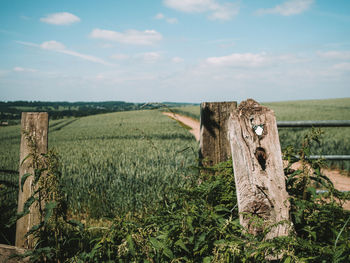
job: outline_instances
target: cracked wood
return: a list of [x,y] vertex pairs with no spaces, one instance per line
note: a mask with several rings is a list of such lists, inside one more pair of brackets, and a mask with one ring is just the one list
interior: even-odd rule
[[233,111],[228,121],[228,135],[231,148],[234,170],[235,180],[237,192],[238,206],[240,214],[240,222],[251,234],[257,234],[263,231],[268,227],[280,222],[285,222],[272,227],[266,238],[272,238],[278,236],[288,235],[290,228],[288,195],[286,191],[281,151],[278,134],[275,116],[273,111],[251,99],[248,100],[241,103],[237,109]]

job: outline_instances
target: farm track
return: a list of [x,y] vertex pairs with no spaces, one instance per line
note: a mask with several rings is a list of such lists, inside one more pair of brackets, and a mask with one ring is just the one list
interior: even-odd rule
[[[336,189],[342,191],[350,191],[350,177],[343,175],[342,174],[340,170],[323,169],[323,173],[332,181]],[[200,135],[200,125],[199,121],[193,119],[185,116],[180,115],[175,113],[163,112],[163,114],[177,121],[181,122],[187,126],[191,128],[190,132],[194,135],[197,141],[199,141]],[[343,207],[346,209],[350,210],[350,201],[345,203]]]
[[191,128],[189,131],[189,132],[195,136],[197,142],[200,138],[200,125],[198,121],[192,118],[174,113],[167,112],[163,112],[163,114],[177,121],[178,121]]
[[49,131],[51,132],[58,131],[65,127],[66,127],[74,122],[78,120],[78,118],[75,118],[71,120],[68,120],[62,123],[63,122],[60,122],[55,125],[55,124],[51,126]]

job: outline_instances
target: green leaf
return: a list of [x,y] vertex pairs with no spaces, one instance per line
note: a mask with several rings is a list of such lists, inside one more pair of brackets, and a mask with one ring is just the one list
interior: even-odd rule
[[127,244],[128,242],[129,251],[131,252],[132,256],[135,256],[135,250],[134,243],[132,239],[131,235],[128,235],[126,238]]
[[228,210],[226,207],[219,205],[215,207],[214,208],[217,213],[221,212],[225,212],[230,213],[231,212],[229,208]]
[[170,259],[173,259],[174,257],[173,253],[172,252],[169,248],[165,247],[163,252],[165,256],[166,256]]
[[23,164],[32,154],[28,154],[21,162],[21,167]]
[[23,193],[23,187],[25,183],[25,181],[26,181],[28,177],[33,176],[29,173],[24,174],[21,178],[21,190]]
[[290,256],[286,258],[284,262],[285,263],[290,263],[291,261],[291,257]]
[[350,216],[349,216],[342,228],[338,234],[334,244],[334,250],[336,250],[337,243],[341,235],[344,230],[350,219]]
[[71,224],[71,225],[79,228],[82,229],[84,228],[84,224],[79,221],[72,219],[67,222],[67,223]]
[[38,230],[43,226],[43,222],[42,222],[38,224],[33,226],[25,235],[25,237],[27,237]]
[[45,214],[44,223],[48,223],[47,222],[50,218],[52,216],[53,210],[57,206],[57,202],[53,201],[48,203],[45,206]]
[[316,189],[315,188],[310,186],[310,187],[307,188],[307,191],[313,195],[311,196],[316,196]]
[[208,256],[203,259],[203,263],[210,263],[212,258],[209,256]]
[[150,237],[149,240],[154,248],[157,250],[163,249],[162,248],[163,246],[162,245],[156,238],[152,237]]
[[24,204],[23,212],[27,211],[28,209],[28,212],[30,207],[36,200],[36,198],[34,196],[30,196],[26,201]]
[[176,244],[174,245],[178,246],[184,250],[189,253],[189,251],[185,245],[183,241],[183,240],[180,239],[174,243]]
[[207,233],[205,232],[203,232],[199,237],[196,243],[195,244],[194,251],[197,251],[201,245],[205,242],[205,237],[206,239]]
[[193,221],[193,217],[189,216],[187,218],[187,225],[189,229],[192,233],[194,233],[194,229],[192,225]]

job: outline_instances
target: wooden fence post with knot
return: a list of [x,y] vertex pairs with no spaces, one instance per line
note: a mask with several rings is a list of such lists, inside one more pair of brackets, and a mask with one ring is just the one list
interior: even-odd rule
[[265,238],[268,239],[280,236],[285,236],[289,234],[291,225],[289,215],[289,207],[288,194],[286,190],[281,150],[280,145],[276,121],[273,111],[251,99],[249,99],[240,104],[238,108],[232,112],[228,121],[228,127],[229,139],[231,147],[238,203],[238,207],[240,214],[240,223],[248,232],[255,235],[261,233],[269,228],[271,228]]
[[[21,133],[20,156],[19,179],[18,211],[18,213],[23,212],[25,203],[34,193],[34,176],[33,158],[40,158],[41,154],[47,153],[48,147],[48,113],[44,112],[37,113],[35,112],[23,112],[21,122]],[[26,233],[34,226],[40,223],[40,214],[38,202],[35,202],[29,206],[29,213],[17,220],[16,229],[16,239],[15,243],[16,247],[25,248],[33,248],[33,238],[30,236],[25,237]],[[25,181],[21,179],[25,176]],[[28,173],[32,176],[27,177]],[[21,186],[24,181],[23,187]]]

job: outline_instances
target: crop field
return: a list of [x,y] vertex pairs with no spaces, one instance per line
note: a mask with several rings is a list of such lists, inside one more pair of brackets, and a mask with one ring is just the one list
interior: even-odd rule
[[[164,116],[157,110],[148,110],[104,114],[79,118],[68,118],[50,121],[49,148],[55,148],[60,156],[62,164],[62,175],[71,208],[77,211],[83,211],[93,216],[111,215],[118,211],[136,210],[147,207],[167,195],[167,189],[181,185],[190,172],[188,167],[196,164],[198,146],[192,135],[174,121]],[[275,111],[277,120],[307,120],[350,119],[350,99],[332,99],[328,100],[263,103]],[[5,171],[18,171],[19,159],[20,126],[0,127],[0,171],[0,180],[5,180],[16,186],[18,178],[17,174]],[[312,148],[313,154],[350,154],[350,143],[349,128],[323,128],[324,132],[322,145]],[[308,129],[299,128],[289,129],[284,128],[279,130],[282,148],[292,145],[296,147]],[[184,107],[173,108],[175,112],[199,119],[199,106],[188,106]],[[338,167],[350,170],[350,163],[345,161],[335,163]],[[17,194],[15,190],[6,195],[11,199],[17,199]]]
[[[86,214],[90,217],[100,218],[104,216],[110,217],[128,211],[138,211],[153,207],[155,203],[167,197],[169,189],[183,185],[191,171],[188,167],[196,164],[197,144],[193,136],[178,124],[158,111],[144,111],[124,112],[90,116],[81,118],[72,118],[50,121],[49,138],[49,148],[55,148],[61,159],[63,184],[72,213]],[[0,127],[0,180],[5,181],[13,186],[11,192],[1,193],[2,208],[4,203],[15,211],[18,192],[18,174],[9,171],[18,171],[19,159],[20,126]]]
[[171,110],[176,113],[190,117],[194,119],[200,120],[200,106],[187,106],[185,107],[180,107],[172,108]]
[[[191,171],[188,167],[196,164],[197,152],[198,145],[191,134],[177,123],[155,110],[145,110],[104,114],[79,118],[68,118],[50,121],[49,148],[55,148],[61,158],[63,182],[71,210],[76,213],[85,213],[92,217],[111,216],[120,212],[140,210],[149,208],[156,202],[166,197],[170,188],[180,186],[185,183]],[[350,99],[339,99],[335,100],[282,102],[263,104],[275,110],[277,120],[309,120],[350,119]],[[13,186],[12,190],[1,197],[3,201],[16,208],[18,176],[14,171],[18,171],[19,159],[20,126],[0,127],[0,180],[4,180]],[[312,154],[350,154],[350,143],[349,128],[323,128],[324,132],[322,145],[313,147]],[[282,149],[290,145],[297,147],[305,133],[310,129],[297,128],[291,129],[284,128],[279,130]],[[175,112],[199,119],[199,106],[175,107]],[[340,168],[350,170],[350,163],[346,161],[331,163]]]

